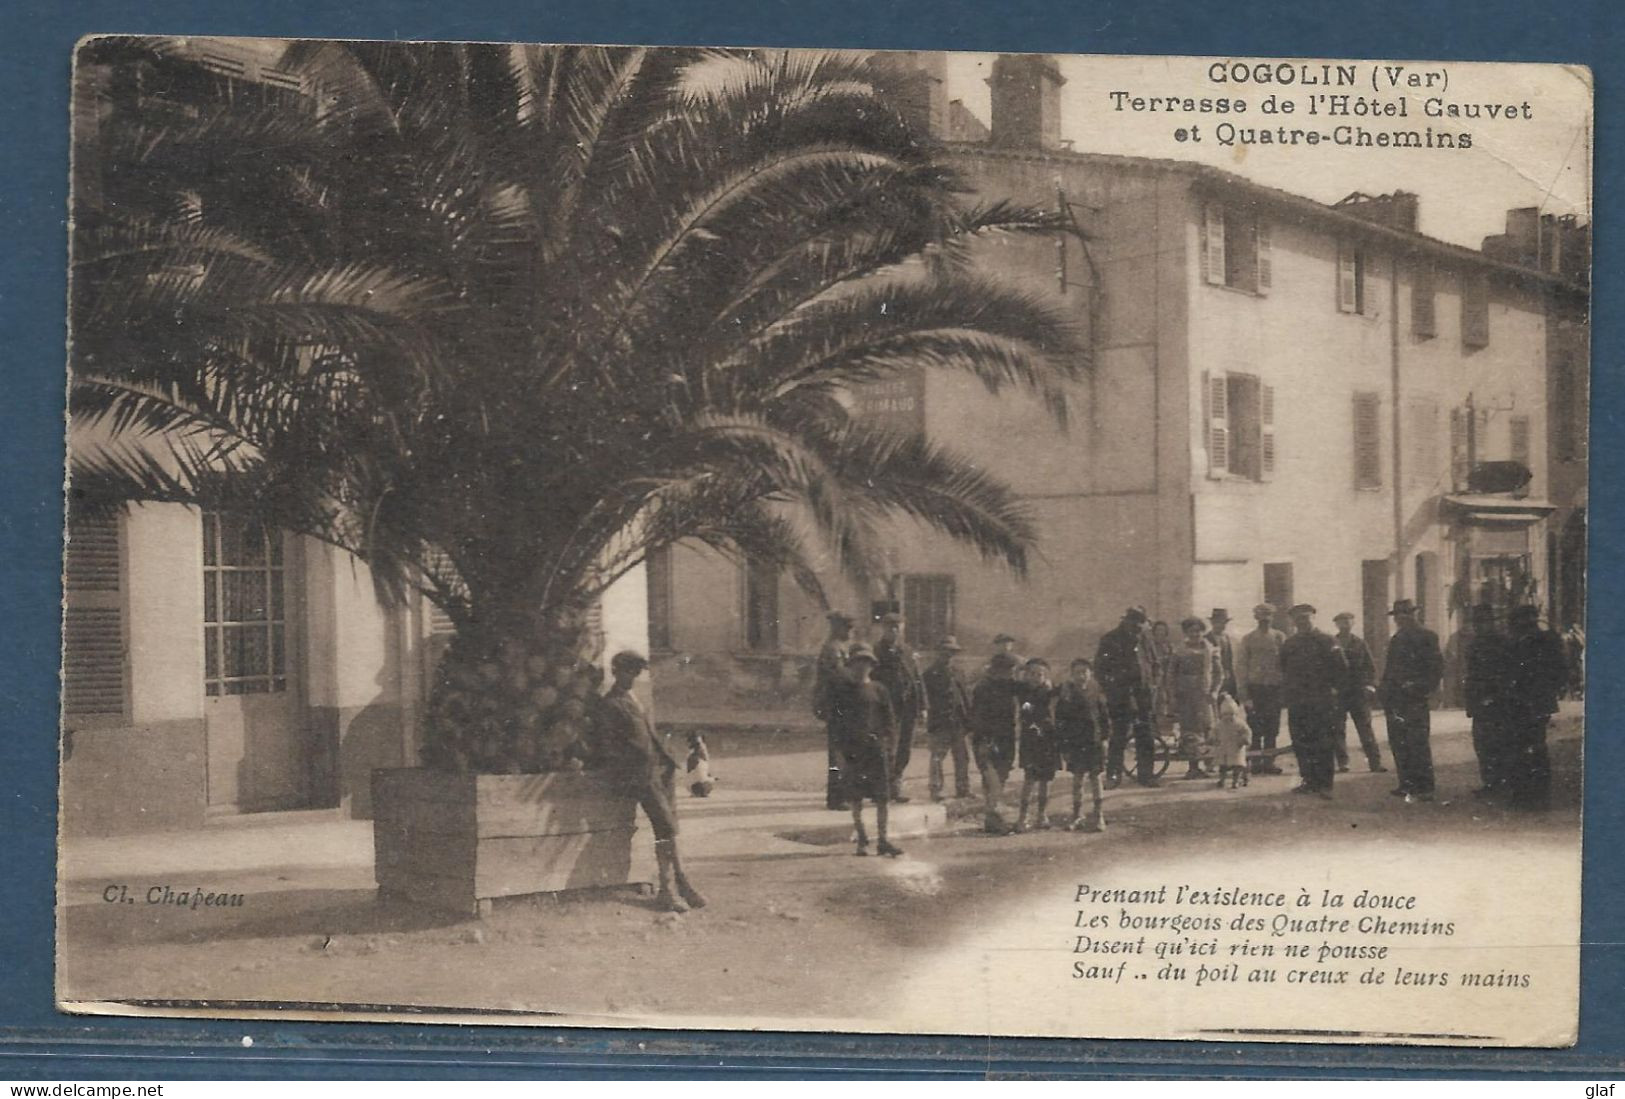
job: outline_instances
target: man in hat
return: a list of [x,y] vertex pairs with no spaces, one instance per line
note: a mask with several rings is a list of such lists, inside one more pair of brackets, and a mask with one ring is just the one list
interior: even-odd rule
[[1335,722],[1339,695],[1349,675],[1343,652],[1331,638],[1316,628],[1313,621],[1316,610],[1311,604],[1299,603],[1289,611],[1296,632],[1281,645],[1280,656],[1282,699],[1286,707],[1292,744],[1302,780],[1294,792],[1330,798],[1334,780]]
[[1506,647],[1507,667],[1506,697],[1506,754],[1504,760],[1507,794],[1512,806],[1540,811],[1550,807],[1551,770],[1546,738],[1550,717],[1558,711],[1558,699],[1568,674],[1562,639],[1555,632],[1541,627],[1538,607],[1520,604],[1509,611],[1509,636]]
[[1471,721],[1471,738],[1478,764],[1481,784],[1473,793],[1478,797],[1494,797],[1506,793],[1507,720],[1509,708],[1505,699],[1510,671],[1507,659],[1507,638],[1499,631],[1494,607],[1486,603],[1473,606],[1471,617],[1471,636],[1466,646],[1462,691],[1466,715]]
[[956,664],[956,656],[962,649],[951,634],[939,643],[934,660],[922,674],[927,716],[927,735],[929,747],[929,790],[932,801],[943,801],[945,758],[952,755],[956,798],[970,797],[968,744],[969,694],[964,678]]
[[844,810],[847,806],[841,788],[840,761],[836,743],[836,730],[833,723],[833,704],[835,688],[846,679],[852,620],[851,616],[839,610],[832,610],[827,615],[830,633],[817,656],[813,689],[813,715],[826,723],[827,758],[826,805],[829,810]]
[[648,713],[632,691],[633,684],[649,664],[646,656],[631,650],[616,653],[611,662],[613,686],[598,702],[594,715],[601,765],[614,788],[638,801],[648,819],[653,836],[659,876],[657,904],[670,911],[680,913],[706,905],[705,899],[687,880],[677,849],[678,822],[676,809],[675,776],[682,762],[673,747],[656,731]]
[[1137,781],[1143,786],[1154,787],[1160,785],[1154,774],[1155,745],[1151,725],[1151,690],[1156,679],[1148,678],[1146,649],[1151,647],[1145,631],[1148,617],[1144,609],[1136,606],[1126,610],[1118,625],[1101,637],[1096,653],[1095,674],[1106,696],[1111,725],[1107,764],[1107,786],[1114,789],[1122,783],[1127,745],[1131,737],[1135,745]]
[[1018,666],[1014,655],[996,652],[990,661],[986,676],[977,683],[971,695],[970,716],[972,751],[981,776],[984,796],[984,829],[990,833],[1003,835],[1011,830],[1001,815],[1002,794],[1015,758],[1019,718],[1020,690],[1014,674]]
[[1389,741],[1399,782],[1393,793],[1409,802],[1433,800],[1435,784],[1430,741],[1430,718],[1429,697],[1439,686],[1443,671],[1443,658],[1437,634],[1421,625],[1417,605],[1409,599],[1398,599],[1389,613],[1397,627],[1389,645],[1378,693],[1385,710]]
[[1260,603],[1252,609],[1257,628],[1242,637],[1236,652],[1236,680],[1239,693],[1237,699],[1244,707],[1251,733],[1252,758],[1251,771],[1260,774],[1282,774],[1282,769],[1273,761],[1279,735],[1281,711],[1281,682],[1280,651],[1286,637],[1272,625],[1277,608],[1268,603]]
[[1210,616],[1211,629],[1206,638],[1215,648],[1216,672],[1214,681],[1218,684],[1219,692],[1235,698],[1238,692],[1233,641],[1227,629],[1230,618],[1227,608],[1212,608]]
[[873,649],[876,662],[873,678],[890,692],[898,727],[895,754],[893,762],[891,800],[900,804],[908,801],[901,788],[904,772],[910,759],[913,734],[917,721],[923,714],[925,696],[922,678],[913,654],[902,641],[903,616],[895,612],[888,612],[881,617],[882,634]]
[[1352,718],[1371,773],[1386,771],[1372,726],[1371,703],[1375,695],[1375,664],[1371,653],[1364,640],[1351,630],[1356,617],[1351,612],[1343,611],[1333,617],[1337,632],[1332,639],[1342,651],[1348,667],[1348,678],[1339,694],[1338,712],[1335,721],[1337,731],[1335,745],[1338,772],[1347,772],[1349,765],[1347,738],[1347,723]]
[[869,855],[868,838],[862,814],[864,798],[874,801],[879,855],[897,857],[903,852],[888,841],[888,805],[893,784],[891,769],[898,731],[890,692],[870,677],[877,664],[876,654],[866,643],[853,644],[848,654],[848,678],[834,689],[834,722],[841,761],[843,792],[850,807],[856,836],[856,855]]

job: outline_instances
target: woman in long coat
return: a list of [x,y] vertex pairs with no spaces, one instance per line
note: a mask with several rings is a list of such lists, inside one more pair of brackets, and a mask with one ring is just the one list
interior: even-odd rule
[[1200,778],[1206,774],[1202,764],[1213,722],[1213,707],[1218,687],[1215,675],[1215,647],[1205,638],[1206,624],[1200,618],[1190,617],[1181,622],[1183,641],[1173,649],[1168,679],[1170,701],[1180,730],[1180,753],[1190,761],[1186,778]]

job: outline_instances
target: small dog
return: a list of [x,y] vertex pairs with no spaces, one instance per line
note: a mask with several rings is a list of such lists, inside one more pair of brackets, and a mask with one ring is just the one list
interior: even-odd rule
[[1217,719],[1214,730],[1216,742],[1215,757],[1218,767],[1218,787],[1223,789],[1228,772],[1231,789],[1248,785],[1249,773],[1246,756],[1250,738],[1250,732],[1242,708],[1228,693],[1220,695],[1217,707]]
[[708,797],[716,785],[716,778],[711,774],[708,750],[701,733],[695,732],[688,735],[689,750],[686,762],[687,781],[692,796],[701,798]]

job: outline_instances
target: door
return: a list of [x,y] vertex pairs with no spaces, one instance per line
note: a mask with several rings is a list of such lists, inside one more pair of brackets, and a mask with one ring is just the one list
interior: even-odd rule
[[297,552],[291,537],[241,518],[220,513],[204,513],[203,522],[205,705],[209,809],[244,812],[303,807],[310,796],[309,771],[302,742],[296,662],[289,657],[292,632],[289,594],[298,590],[289,573]]

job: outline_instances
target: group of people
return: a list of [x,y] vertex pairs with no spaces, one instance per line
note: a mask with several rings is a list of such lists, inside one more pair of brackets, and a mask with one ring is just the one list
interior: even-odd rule
[[[923,672],[901,638],[902,616],[885,614],[875,645],[852,641],[852,617],[832,611],[830,636],[818,658],[813,706],[828,730],[827,807],[853,812],[860,855],[870,851],[862,811],[865,800],[875,805],[879,854],[900,854],[887,835],[887,804],[907,800],[900,785],[921,725],[930,750],[929,792],[942,801],[951,760],[955,797],[970,797],[970,761],[980,770],[986,830],[999,833],[1049,827],[1049,786],[1064,769],[1071,777],[1071,828],[1104,831],[1103,793],[1131,778],[1144,786],[1157,787],[1157,733],[1176,733],[1188,779],[1216,778],[1220,787],[1245,785],[1251,775],[1283,775],[1276,758],[1290,750],[1300,779],[1293,792],[1331,799],[1336,774],[1349,770],[1348,726],[1352,722],[1369,771],[1387,772],[1372,723],[1374,707],[1383,708],[1397,784],[1392,793],[1410,803],[1435,799],[1430,700],[1440,685],[1444,663],[1437,634],[1422,625],[1416,603],[1400,598],[1388,613],[1395,624],[1381,672],[1347,611],[1334,616],[1334,635],[1316,628],[1317,608],[1304,602],[1290,608],[1291,635],[1276,628],[1277,608],[1265,602],[1253,608],[1255,629],[1233,638],[1226,609],[1183,620],[1178,643],[1138,605],[1101,638],[1094,659],[1077,658],[1057,681],[1047,660],[1017,656],[1015,638],[1001,633],[984,668],[969,682],[958,665],[959,644],[947,636]],[[1563,640],[1540,626],[1536,607],[1513,607],[1507,635],[1497,631],[1486,612],[1469,656],[1470,709],[1483,778],[1480,794],[1538,808],[1549,800],[1550,769],[1545,750],[1546,727],[1569,676]],[[1005,820],[1005,787],[1017,767],[1023,772],[1014,823]],[[1279,747],[1283,715],[1290,741]]]

